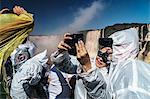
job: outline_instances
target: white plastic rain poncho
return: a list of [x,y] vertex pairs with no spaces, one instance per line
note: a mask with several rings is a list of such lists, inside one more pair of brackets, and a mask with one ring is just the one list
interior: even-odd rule
[[111,99],[150,99],[150,78],[149,80],[150,74],[149,75],[150,69],[150,65],[141,61],[135,59],[138,53],[139,45],[138,32],[135,28],[131,28],[129,29],[117,32],[111,35],[110,37],[113,38],[114,43],[113,44],[113,62],[111,65],[110,73],[109,77],[109,82],[107,88],[108,93],[108,98]]
[[45,51],[41,53],[28,60],[23,64],[21,66],[18,70],[13,76],[12,84],[11,85],[11,89],[10,91],[12,99],[28,99],[28,98],[24,90],[22,84],[23,86],[23,83],[29,82],[30,85],[36,85],[39,81],[41,79],[41,75],[40,75],[42,71],[42,66],[44,66],[48,60],[47,55],[47,51]]

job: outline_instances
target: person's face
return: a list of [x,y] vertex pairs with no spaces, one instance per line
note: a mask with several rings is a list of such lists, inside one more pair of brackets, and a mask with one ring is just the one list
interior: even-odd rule
[[[96,66],[99,68],[106,67],[107,66],[105,62],[103,61],[102,57],[101,57],[97,55],[96,58]],[[112,58],[112,48],[108,47],[105,47],[99,50],[103,53],[107,53],[106,52],[110,55],[108,57],[110,61]]]

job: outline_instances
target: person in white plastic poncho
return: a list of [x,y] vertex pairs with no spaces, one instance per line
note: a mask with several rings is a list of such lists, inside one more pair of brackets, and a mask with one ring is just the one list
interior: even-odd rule
[[[139,52],[139,43],[138,32],[135,28],[132,28],[121,31],[119,31],[115,33],[110,36],[113,40],[113,47],[112,62],[110,68],[109,76],[108,78],[109,80],[107,84],[106,95],[107,93],[107,99],[149,99],[150,97],[150,78],[149,80],[150,74],[149,76],[150,69],[150,65],[141,61],[136,59],[137,56]],[[97,74],[95,70],[93,70],[92,73],[95,73],[91,82],[92,85],[93,84],[92,81],[96,81],[99,82],[102,80],[99,80],[100,76],[98,75],[96,75]],[[99,91],[94,91],[96,92],[92,94],[99,94]],[[94,87],[97,88],[97,86]]]
[[[33,86],[38,84],[41,78],[42,71],[43,67],[46,63],[48,60],[47,55],[47,51],[45,51],[36,55],[33,58],[34,52],[34,48],[35,46],[29,41],[26,42],[26,43],[19,45],[17,49],[15,49],[11,55],[11,59],[13,67],[13,78],[11,83],[10,94],[12,98],[13,99],[27,99],[32,98],[32,95],[28,95],[33,93],[35,92],[30,92],[30,86],[34,85]],[[27,85],[24,85],[25,84]]]
[[110,75],[109,76],[109,82],[107,88],[107,90],[113,99],[150,99],[150,78],[149,80],[150,74],[149,75],[150,69],[150,65],[141,61],[136,59],[137,56],[139,52],[139,43],[138,32],[135,28],[131,28],[129,29],[117,32],[111,35],[110,37],[113,38],[113,60],[110,71],[111,71]]

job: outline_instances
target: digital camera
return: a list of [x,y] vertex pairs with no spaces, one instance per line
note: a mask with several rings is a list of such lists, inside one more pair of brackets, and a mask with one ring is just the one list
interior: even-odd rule
[[75,55],[77,54],[76,51],[75,43],[78,43],[79,40],[82,40],[83,42],[83,34],[72,34],[70,35],[66,35],[68,36],[72,38],[73,39],[68,39],[64,41],[64,42],[70,46],[72,48],[68,50],[68,53],[71,55],[77,56]]

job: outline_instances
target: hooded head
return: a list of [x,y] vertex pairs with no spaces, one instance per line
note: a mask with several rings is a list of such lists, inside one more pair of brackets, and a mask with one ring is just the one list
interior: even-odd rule
[[114,64],[116,64],[120,62],[122,62],[130,58],[135,58],[137,55],[139,51],[139,43],[138,32],[135,28],[131,28],[129,29],[128,29],[121,31],[116,32],[109,37],[110,38],[114,39],[113,40],[113,44],[112,48],[113,48],[112,60]]
[[12,65],[15,66],[19,65],[23,63],[29,59],[29,58],[33,57],[35,51],[33,50],[35,50],[35,46],[32,42],[28,41],[27,41],[23,44],[21,44],[17,47],[19,48],[17,48],[12,52],[10,58],[11,56]]

